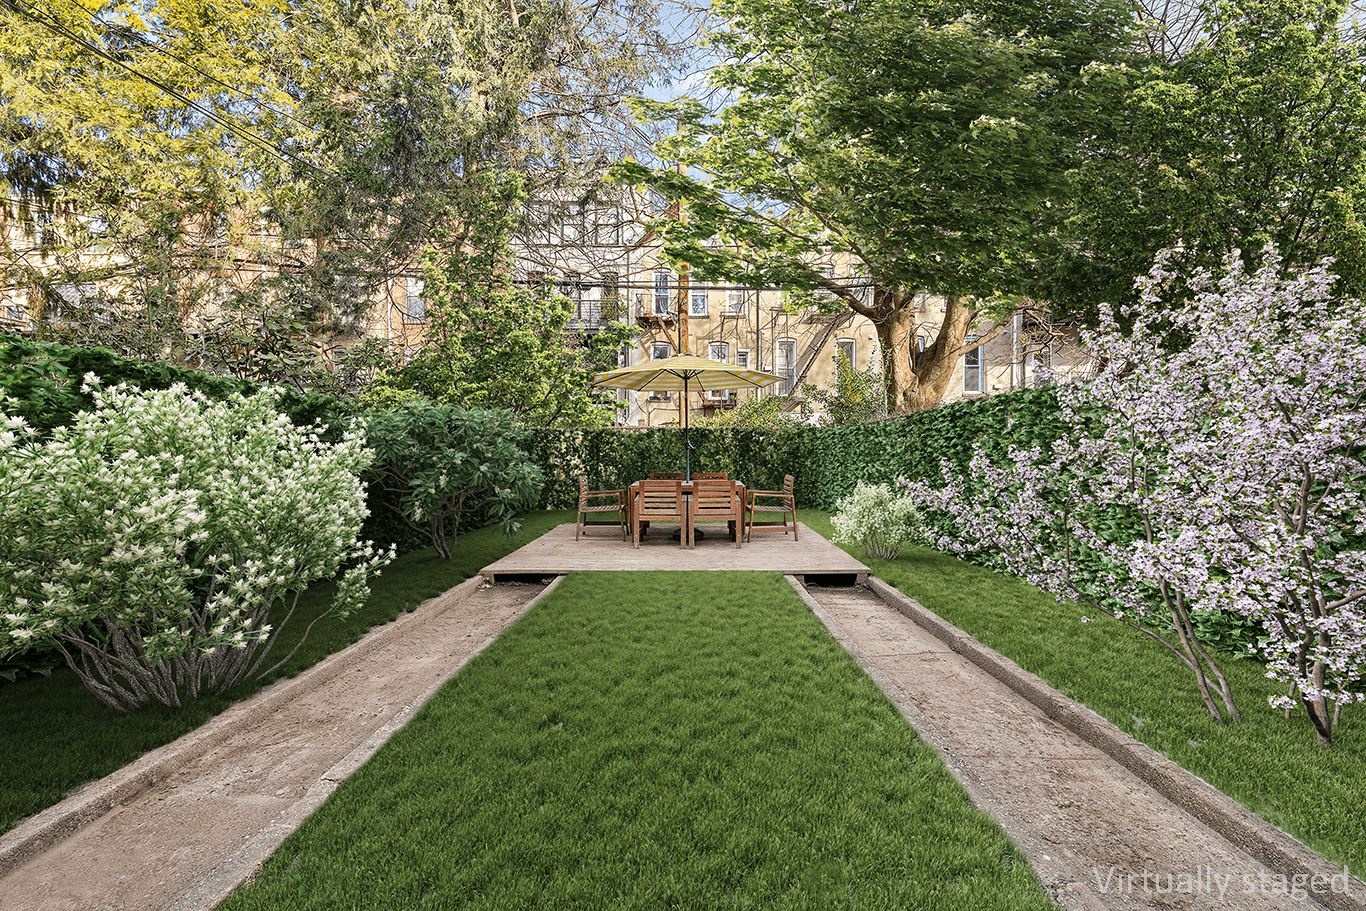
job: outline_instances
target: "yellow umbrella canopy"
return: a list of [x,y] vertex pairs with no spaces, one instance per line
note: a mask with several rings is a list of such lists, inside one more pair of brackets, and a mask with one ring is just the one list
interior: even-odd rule
[[685,460],[685,478],[691,480],[687,414],[687,395],[692,390],[704,391],[730,389],[744,387],[759,388],[779,381],[784,378],[776,375],[726,364],[711,359],[690,355],[680,355],[665,359],[660,359],[595,374],[591,385],[640,391],[683,392],[680,404],[684,434]]
[[624,367],[596,374],[592,380],[592,385],[643,391],[688,391],[694,389],[701,391],[731,389],[746,386],[757,388],[779,381],[783,377],[745,368],[741,368],[706,358],[690,355],[681,355],[670,358],[653,360],[642,364]]

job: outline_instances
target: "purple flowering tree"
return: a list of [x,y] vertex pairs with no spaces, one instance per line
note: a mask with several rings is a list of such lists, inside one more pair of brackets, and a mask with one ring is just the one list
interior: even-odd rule
[[1258,648],[1269,675],[1287,688],[1272,704],[1303,708],[1321,744],[1328,746],[1342,707],[1364,698],[1358,687],[1366,671],[1366,467],[1359,447],[1366,438],[1366,313],[1359,302],[1335,302],[1327,266],[1287,280],[1273,253],[1259,272],[1247,275],[1233,258],[1221,280],[1203,275],[1184,309],[1158,306],[1170,278],[1160,265],[1140,283],[1141,301],[1118,316],[1133,327],[1123,332],[1112,314],[1086,340],[1103,366],[1094,382],[1060,389],[1060,400],[1073,432],[1048,451],[1013,451],[1005,464],[993,466],[978,450],[968,478],[954,477],[946,465],[944,488],[907,484],[917,501],[954,517],[960,536],[940,546],[998,552],[1008,569],[1055,595],[1080,601],[1145,633],[1175,653],[1193,673],[1205,705],[1220,722],[1239,718],[1227,679],[1195,633],[1195,614],[1222,610],[1254,620],[1266,630]]

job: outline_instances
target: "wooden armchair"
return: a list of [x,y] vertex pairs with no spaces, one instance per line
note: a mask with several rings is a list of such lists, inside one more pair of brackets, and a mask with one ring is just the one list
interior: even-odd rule
[[[795,478],[786,474],[782,491],[747,490],[745,508],[747,533],[751,541],[753,532],[782,531],[785,535],[790,529],[795,541],[798,539],[794,490]],[[762,522],[756,525],[754,519],[756,513],[779,514],[779,519]],[[791,525],[789,530],[788,519],[791,515]],[[757,502],[760,498],[768,502]]]
[[740,496],[735,482],[721,479],[702,479],[694,481],[689,508],[689,546],[695,546],[696,525],[700,521],[726,521],[734,537],[736,549],[741,546],[742,529],[741,525],[744,503]]
[[690,546],[689,520],[684,501],[681,480],[645,480],[640,483],[633,512],[633,541],[636,548],[640,548],[641,524],[655,521],[678,521],[681,525],[680,546]]
[[621,531],[623,541],[628,540],[626,490],[605,490],[589,491],[587,477],[581,475],[579,479],[579,493],[575,540],[579,541],[580,533],[588,524],[588,514],[617,512],[619,517],[618,523]]

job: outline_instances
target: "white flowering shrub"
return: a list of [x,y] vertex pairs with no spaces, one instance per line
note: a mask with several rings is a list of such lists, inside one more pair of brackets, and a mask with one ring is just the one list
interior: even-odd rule
[[853,493],[839,502],[832,520],[835,541],[860,547],[871,557],[889,560],[896,558],[905,544],[923,544],[927,541],[921,514],[915,500],[886,485],[858,484]]
[[[216,402],[179,385],[152,393],[121,386],[102,390],[91,375],[95,407],[40,442],[20,418],[5,415],[0,430],[0,658],[42,641],[51,642],[100,701],[123,712],[152,701],[174,706],[201,693],[222,692],[252,673],[264,677],[283,662],[261,671],[266,654],[296,606],[298,594],[314,580],[342,577],[327,615],[342,616],[358,608],[368,594],[368,577],[392,557],[356,540],[367,511],[360,475],[372,458],[361,437],[351,433],[337,443],[322,442],[312,429],[296,427],[277,410],[273,391]],[[285,614],[273,628],[268,618],[273,608]]]

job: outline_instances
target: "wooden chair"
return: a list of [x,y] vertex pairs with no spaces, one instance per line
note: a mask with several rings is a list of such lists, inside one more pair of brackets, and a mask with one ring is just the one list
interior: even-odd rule
[[[579,479],[579,493],[575,540],[579,541],[580,533],[588,524],[588,514],[617,512],[619,516],[619,524],[623,542],[628,538],[626,493],[624,489],[589,491],[587,477],[581,475]],[[603,501],[595,503],[590,501]]]
[[650,480],[675,480],[680,481],[684,480],[684,474],[680,472],[676,473],[656,472],[649,475]]
[[741,546],[743,509],[744,503],[738,492],[736,482],[722,479],[699,479],[695,478],[690,499],[688,533],[690,546],[695,546],[696,525],[700,521],[727,521],[734,536],[736,549]]
[[[793,489],[795,481],[793,476],[786,474],[782,491],[747,490],[745,507],[747,534],[751,541],[753,532],[781,531],[785,534],[789,531],[788,516],[791,515],[791,531],[795,541],[798,540],[795,500]],[[754,522],[755,513],[780,513],[780,521],[761,522],[756,526]],[[770,502],[760,503],[755,501],[761,498]]]
[[684,501],[681,480],[641,480],[633,512],[633,540],[635,548],[640,548],[641,523],[656,521],[678,521],[682,527],[680,534],[680,546],[690,545],[689,520]]
[[694,481],[703,480],[725,480],[729,477],[726,472],[719,472],[715,473],[694,473],[692,477]]

